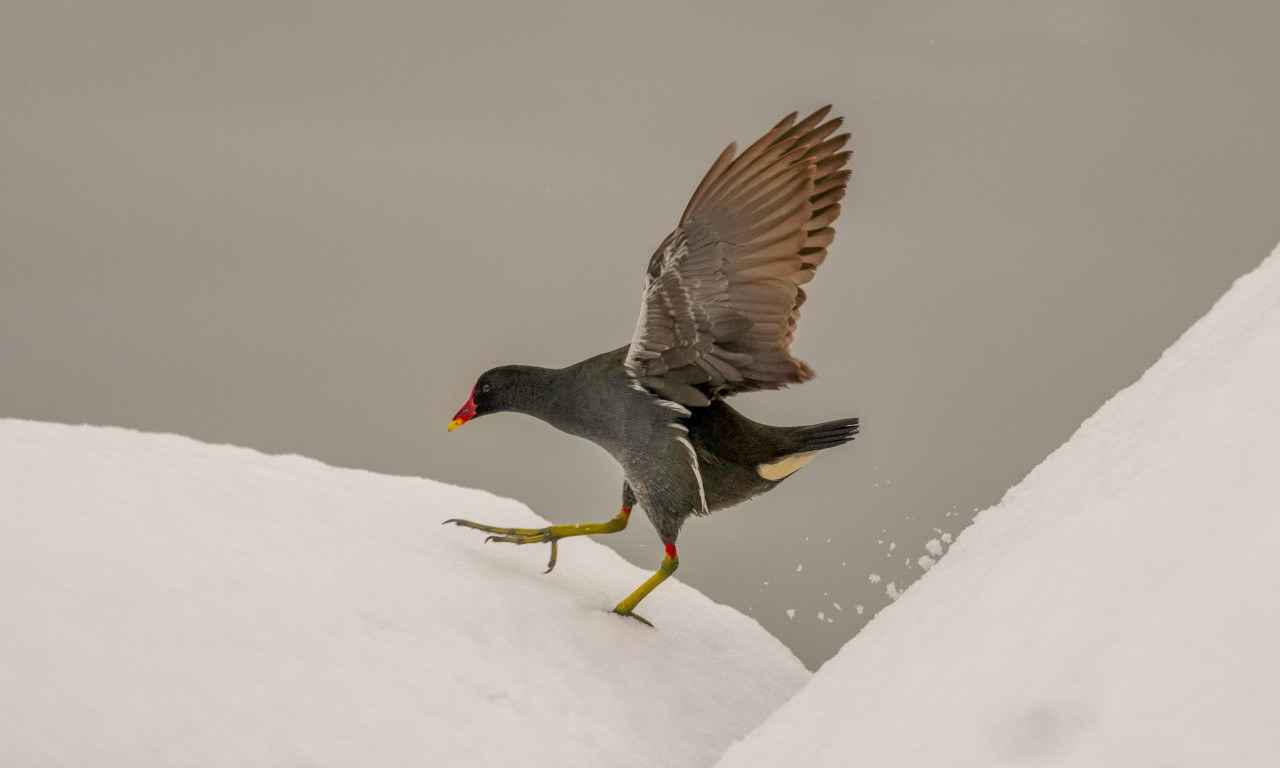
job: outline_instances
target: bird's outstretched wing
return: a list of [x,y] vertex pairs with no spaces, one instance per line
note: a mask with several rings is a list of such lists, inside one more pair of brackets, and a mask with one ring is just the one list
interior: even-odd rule
[[812,369],[791,355],[790,347],[808,281],[825,258],[850,172],[843,169],[852,152],[842,151],[849,134],[832,135],[841,124],[841,118],[827,120],[828,106],[797,122],[794,112],[738,156],[733,143],[721,154],[696,189],[677,227],[651,257],[637,327],[624,362],[629,373],[653,393],[688,406],[706,406],[710,397],[746,391],[778,388],[813,378]]

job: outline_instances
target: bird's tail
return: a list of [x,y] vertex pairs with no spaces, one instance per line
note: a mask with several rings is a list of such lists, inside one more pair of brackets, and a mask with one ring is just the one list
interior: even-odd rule
[[756,468],[757,473],[766,480],[778,482],[792,474],[809,463],[818,451],[844,444],[852,440],[859,430],[859,422],[857,418],[849,418],[816,425],[791,428],[787,433],[794,446],[771,460],[760,464]]
[[796,451],[807,452],[816,451],[841,445],[854,439],[859,430],[859,418],[846,418],[816,425],[794,428],[791,435],[797,445]]

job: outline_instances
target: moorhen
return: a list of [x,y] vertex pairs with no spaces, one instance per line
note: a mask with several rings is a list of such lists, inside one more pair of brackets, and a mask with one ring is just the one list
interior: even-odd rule
[[479,377],[467,402],[449,423],[449,432],[480,415],[508,410],[533,415],[566,432],[592,441],[610,453],[624,469],[621,510],[610,522],[531,529],[496,527],[459,519],[444,521],[490,533],[486,540],[518,544],[551,543],[548,573],[555,565],[559,538],[618,532],[626,527],[632,507],[639,502],[666,546],[662,567],[613,610],[650,624],[634,612],[635,606],[678,567],[675,541],[685,519],[735,505],[771,489],[812,460],[815,452],[851,441],[858,431],[858,419],[850,418],[804,427],[772,427],[754,422],[730,407],[725,398],[736,393],[779,388],[813,379],[811,367],[791,356],[790,345],[805,295],[803,288],[826,257],[850,172],[846,170],[848,133],[833,136],[842,119],[827,119],[829,105],[798,122],[794,112],[739,155],[731,143],[700,182],[677,226],[650,259],[635,333],[630,344],[558,370],[518,365],[493,368]]

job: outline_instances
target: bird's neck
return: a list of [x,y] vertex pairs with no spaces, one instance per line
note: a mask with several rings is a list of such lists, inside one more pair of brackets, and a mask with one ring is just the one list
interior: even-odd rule
[[505,393],[502,409],[526,414],[554,423],[553,419],[561,415],[568,410],[564,395],[564,369],[551,369],[533,366],[511,366],[510,368],[519,375],[518,384]]
[[534,416],[556,428],[574,435],[584,435],[584,429],[588,428],[598,417],[593,406],[594,400],[586,390],[584,377],[578,366],[558,369],[551,369],[520,365],[520,383],[506,404],[506,409]]

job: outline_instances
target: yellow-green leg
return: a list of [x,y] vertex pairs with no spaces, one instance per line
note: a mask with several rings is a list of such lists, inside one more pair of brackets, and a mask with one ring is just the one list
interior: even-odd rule
[[557,558],[557,543],[559,539],[575,536],[614,533],[625,529],[629,520],[631,509],[625,505],[616,516],[607,522],[599,523],[555,525],[540,529],[496,527],[477,523],[461,519],[450,519],[441,524],[453,523],[457,525],[487,532],[494,535],[486,537],[485,542],[492,541],[519,544],[550,542],[551,546],[550,558],[546,572],[550,572],[555,566]]
[[649,626],[653,626],[651,622],[634,613],[633,609],[654,589],[677,570],[679,563],[674,543],[666,543],[666,554],[660,569],[649,578],[638,588],[615,607],[614,612],[620,615],[629,616]]

